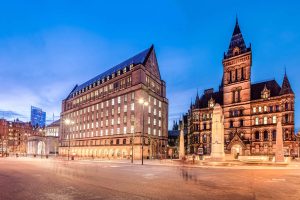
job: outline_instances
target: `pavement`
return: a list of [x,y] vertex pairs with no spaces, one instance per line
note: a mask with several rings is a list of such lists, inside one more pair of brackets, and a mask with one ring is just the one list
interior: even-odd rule
[[291,167],[265,166],[223,166],[207,166],[184,164],[178,164],[177,161],[150,161],[146,160],[143,166],[136,160],[132,165],[130,161],[96,160],[92,161],[86,160],[81,160],[69,161],[57,159],[25,158],[0,158],[0,200],[17,200],[21,199],[30,200],[73,200],[81,199],[85,200],[104,199],[198,199],[246,200],[251,199],[300,199],[300,168],[295,166]]

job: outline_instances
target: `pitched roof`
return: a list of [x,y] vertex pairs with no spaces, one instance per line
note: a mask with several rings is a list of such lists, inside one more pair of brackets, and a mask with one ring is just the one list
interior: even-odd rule
[[251,100],[255,100],[263,98],[261,96],[261,92],[262,92],[265,86],[266,86],[267,89],[270,90],[270,97],[280,96],[280,91],[281,89],[277,82],[274,80],[268,80],[270,81],[258,82],[260,83],[251,84]]
[[251,47],[247,48],[242,35],[238,22],[238,19],[236,19],[236,23],[234,29],[229,46],[227,53],[224,56],[225,60],[227,58],[233,57],[234,56],[234,52],[233,51],[235,47],[238,47],[240,49],[240,53],[244,53],[250,51],[251,49]]
[[196,99],[195,104],[194,103],[195,108],[206,108],[208,107],[208,103],[211,98],[216,102],[214,103],[217,103],[221,105],[223,105],[223,93],[222,91],[214,92],[212,91],[214,90],[208,89],[212,92],[207,92],[208,90],[206,90],[206,92],[202,95],[200,99]]
[[135,65],[140,64],[144,64],[154,47],[152,44],[151,47],[145,50],[126,60],[111,68],[103,73],[102,73],[97,76],[78,86],[79,85],[76,85],[68,96],[67,99],[73,95],[75,93],[95,83],[97,83],[97,81],[101,81],[101,80],[106,78],[106,77],[118,72],[118,71],[130,66],[131,64]]
[[281,89],[280,94],[280,95],[289,94],[294,94],[294,93],[291,87],[290,83],[286,74],[287,73],[285,73]]
[[60,119],[57,120],[53,122],[46,127],[49,127],[60,126]]

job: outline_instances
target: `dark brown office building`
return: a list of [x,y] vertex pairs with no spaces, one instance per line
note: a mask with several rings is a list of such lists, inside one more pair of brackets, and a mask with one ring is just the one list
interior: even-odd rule
[[161,78],[154,48],[152,45],[150,48],[132,57],[90,80],[80,85],[76,85],[65,100],[62,103],[60,144],[59,153],[62,155],[70,155],[86,157],[123,159],[130,158],[133,152],[133,157],[140,160],[142,149],[142,138],[144,138],[144,158],[151,157],[155,158],[162,157],[166,154],[168,118],[168,101],[166,97],[166,87],[165,83]]

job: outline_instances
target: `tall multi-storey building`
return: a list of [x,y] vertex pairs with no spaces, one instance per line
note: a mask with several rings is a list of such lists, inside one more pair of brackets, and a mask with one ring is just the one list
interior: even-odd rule
[[31,122],[32,126],[37,127],[45,127],[46,123],[46,112],[43,112],[41,108],[36,108],[38,107],[31,106]]
[[225,138],[225,153],[244,155],[274,155],[276,144],[276,125],[278,120],[282,120],[283,127],[284,149],[286,155],[297,154],[294,130],[294,93],[285,72],[281,87],[275,80],[253,83],[251,81],[252,53],[251,44],[247,47],[244,40],[237,20],[235,26],[227,52],[224,53],[223,66],[223,76],[222,81],[217,92],[212,89],[207,89],[201,97],[197,93],[195,102],[191,104],[189,112],[189,153],[196,153],[203,150],[204,154],[210,154],[211,148],[211,124],[213,107],[217,103],[222,106],[224,115]]
[[117,65],[92,79],[80,85],[76,85],[66,99],[62,102],[60,146],[59,151],[60,155],[90,156],[104,158],[129,158],[133,154],[134,158],[140,159],[142,154],[142,141],[144,141],[143,150],[143,154],[145,158],[166,156],[168,117],[168,101],[166,97],[166,84],[161,78],[154,48],[152,45],[150,48]]

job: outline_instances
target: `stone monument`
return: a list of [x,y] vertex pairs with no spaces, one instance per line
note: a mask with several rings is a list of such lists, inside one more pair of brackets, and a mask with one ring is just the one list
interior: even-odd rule
[[183,119],[180,124],[179,126],[181,127],[179,127],[180,131],[180,136],[179,140],[180,138],[179,149],[179,159],[182,159],[185,155],[184,139],[184,119]]
[[284,158],[283,143],[283,136],[282,125],[281,121],[282,119],[283,118],[279,117],[277,122],[276,133],[276,147],[275,158],[275,162],[284,162]]
[[215,104],[213,111],[212,120],[212,144],[211,159],[213,160],[222,161],[225,159],[224,146],[224,118],[223,111],[220,105],[219,104]]

